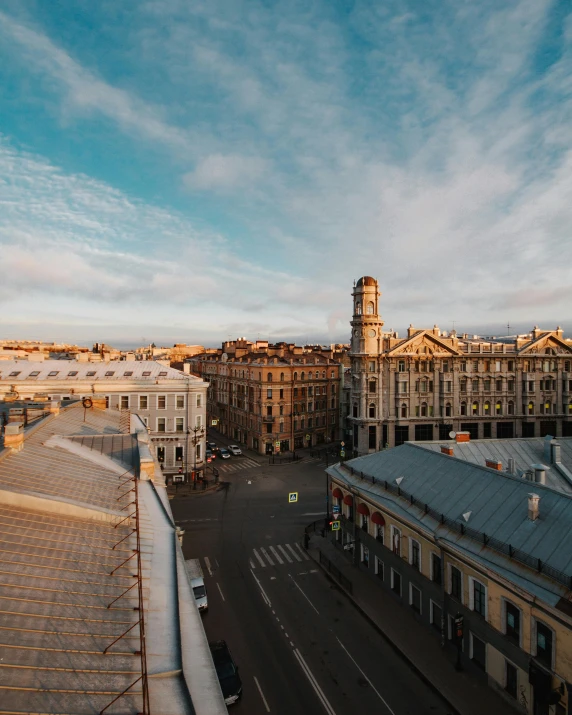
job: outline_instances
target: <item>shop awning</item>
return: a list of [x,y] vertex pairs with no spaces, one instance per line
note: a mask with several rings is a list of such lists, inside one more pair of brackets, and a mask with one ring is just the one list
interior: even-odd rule
[[353,499],[352,495],[348,494],[344,497],[344,504],[348,505],[349,506],[353,506]]
[[333,489],[332,494],[333,497],[338,499],[342,499],[343,498],[343,494],[341,490],[341,489],[336,487],[336,488]]
[[357,512],[362,515],[369,516],[370,514],[369,508],[362,502],[358,504],[357,511]]
[[374,524],[377,524],[383,526],[385,525],[385,521],[383,517],[379,512],[376,511],[372,513],[371,520]]

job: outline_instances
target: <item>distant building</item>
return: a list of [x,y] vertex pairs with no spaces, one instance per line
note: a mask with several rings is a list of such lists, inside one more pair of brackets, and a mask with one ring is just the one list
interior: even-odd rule
[[384,331],[379,308],[380,291],[376,279],[366,276],[359,279],[353,290],[353,315],[351,323],[350,376],[346,383],[344,434],[356,454],[365,454],[413,440],[418,441],[447,438],[451,431],[468,431],[473,439],[546,436],[572,436],[572,341],[564,338],[562,329],[542,330],[535,327],[531,333],[508,339],[487,339],[442,332],[436,325],[431,330],[409,327],[407,337],[400,339],[395,331]]
[[[348,558],[377,584],[414,613],[420,625],[431,628],[452,655],[459,646],[463,668],[475,677],[483,678],[521,712],[531,715],[563,715],[572,711],[572,553],[567,540],[572,528],[572,439],[535,439],[468,442],[409,443],[330,467],[330,511],[341,519],[341,529],[330,536]],[[460,640],[456,640],[457,617],[463,622]],[[467,439],[467,434],[459,434],[456,439]],[[529,463],[542,458],[545,463]]]
[[167,475],[184,474],[203,469],[205,464],[206,414],[206,398],[207,384],[196,377],[165,366],[155,361],[128,361],[100,363],[53,360],[37,362],[28,360],[0,361],[0,400],[49,400],[66,402],[88,397],[101,397],[110,409],[139,415],[148,428],[158,459]]
[[316,346],[306,347],[283,343],[272,345],[265,341],[250,342],[240,339],[224,343],[218,354],[198,356],[190,360],[191,370],[209,383],[208,398],[208,420],[231,441],[245,445],[261,454],[272,454],[328,443],[339,439],[340,394],[343,375],[343,346],[320,348]]

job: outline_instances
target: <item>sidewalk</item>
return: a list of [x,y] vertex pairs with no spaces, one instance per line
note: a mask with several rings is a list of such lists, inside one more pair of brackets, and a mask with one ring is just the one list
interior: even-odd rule
[[416,621],[412,614],[389,593],[348,560],[328,539],[321,536],[319,532],[310,533],[309,554],[319,565],[319,552],[326,556],[352,584],[352,595],[330,576],[364,616],[382,633],[395,650],[401,654],[417,674],[443,697],[456,715],[504,715],[514,715],[518,710],[510,707],[509,703],[484,683],[463,671],[458,673],[455,669],[455,656],[450,651],[442,648],[439,639],[427,628]]

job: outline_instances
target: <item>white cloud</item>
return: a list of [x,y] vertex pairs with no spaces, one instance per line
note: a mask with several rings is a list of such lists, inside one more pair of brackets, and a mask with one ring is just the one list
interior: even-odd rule
[[263,175],[266,169],[266,162],[259,158],[234,155],[226,156],[219,154],[215,154],[202,159],[194,170],[186,174],[183,179],[188,188],[200,190],[225,190],[239,187],[243,188],[252,183],[256,183]]

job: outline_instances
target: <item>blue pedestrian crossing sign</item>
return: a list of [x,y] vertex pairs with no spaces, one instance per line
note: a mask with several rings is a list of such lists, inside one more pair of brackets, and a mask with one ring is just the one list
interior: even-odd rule
[[288,498],[289,503],[294,503],[298,501],[298,492],[290,492]]
[[336,531],[341,529],[340,528],[341,523],[339,520],[335,520],[331,522],[331,527],[332,531]]

